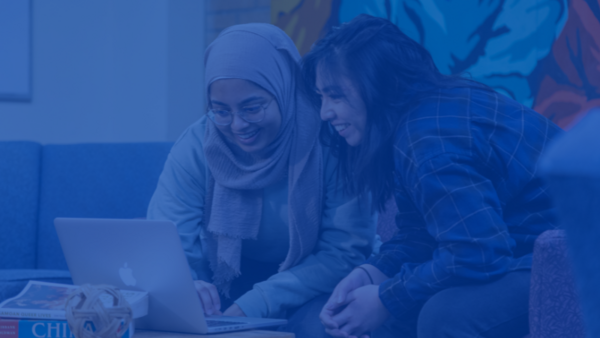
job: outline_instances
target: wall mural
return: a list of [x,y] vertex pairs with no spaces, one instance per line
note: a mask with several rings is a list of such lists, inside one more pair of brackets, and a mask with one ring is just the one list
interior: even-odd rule
[[280,27],[293,39],[301,54],[306,53],[314,42],[332,27],[349,21],[360,13],[364,13],[389,19],[410,37],[419,42],[430,51],[439,69],[446,74],[468,73],[475,79],[486,84],[543,114],[565,129],[591,108],[600,106],[600,0],[272,0],[272,23]]

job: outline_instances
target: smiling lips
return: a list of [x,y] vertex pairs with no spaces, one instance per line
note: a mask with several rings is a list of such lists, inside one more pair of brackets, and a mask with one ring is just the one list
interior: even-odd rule
[[333,127],[337,130],[336,131],[340,132],[346,129],[349,125],[350,124],[338,124],[340,125],[336,125]]
[[235,135],[238,140],[239,141],[244,144],[251,144],[256,138],[260,130],[258,129],[251,132],[243,134],[235,134]]
[[346,124],[342,124],[332,125],[339,134],[340,136],[345,137],[347,136],[345,132],[350,125],[349,123],[344,123]]

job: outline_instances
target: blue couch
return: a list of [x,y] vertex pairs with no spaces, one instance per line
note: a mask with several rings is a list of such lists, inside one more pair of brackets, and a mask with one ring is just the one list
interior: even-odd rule
[[30,279],[61,283],[72,283],[52,221],[57,217],[122,218],[145,217],[147,206],[155,188],[172,143],[87,144],[61,145],[42,145],[32,142],[0,142],[0,301],[18,294]]

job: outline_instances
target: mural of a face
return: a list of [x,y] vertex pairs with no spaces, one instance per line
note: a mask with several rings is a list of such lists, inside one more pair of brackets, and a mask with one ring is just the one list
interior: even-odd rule
[[[260,151],[275,140],[281,127],[282,119],[278,104],[270,93],[250,81],[239,79],[220,79],[211,84],[210,89],[210,102],[211,108],[226,111],[233,113],[233,121],[228,125],[216,125],[217,128],[227,140],[249,153]],[[239,112],[251,105],[262,107],[268,104],[264,112],[265,115],[262,121],[255,123],[250,123],[239,117]]]
[[367,112],[365,104],[356,86],[346,76],[339,76],[334,80],[322,72],[321,67],[317,67],[316,82],[317,93],[321,98],[321,104],[320,115],[322,120],[328,122],[331,126],[351,146],[357,146],[362,142],[365,133],[367,117]]
[[483,83],[546,116],[562,127],[566,127],[593,107],[600,107],[600,9],[600,0],[556,0],[534,1],[512,0],[310,0],[272,0],[272,22],[282,28],[294,41],[302,54],[307,52],[315,41],[332,27],[351,20],[359,14],[364,13],[388,19],[410,37],[424,46],[431,54],[440,71],[446,74],[468,73],[473,79]]
[[339,22],[346,22],[362,13],[389,19],[411,38],[420,43],[430,52],[438,68],[445,74],[460,74],[467,71],[475,80],[483,83],[529,107],[533,105],[534,95],[527,79],[534,71],[539,61],[550,53],[553,42],[564,26],[567,16],[566,6],[567,0],[528,1],[502,0],[483,1],[477,0],[450,1],[446,0],[407,0],[389,1],[389,8],[374,5],[384,1],[360,0],[342,0],[339,11]]

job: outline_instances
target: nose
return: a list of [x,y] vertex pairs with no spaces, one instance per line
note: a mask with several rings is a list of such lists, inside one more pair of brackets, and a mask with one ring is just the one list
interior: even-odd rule
[[327,101],[323,100],[322,103],[320,112],[320,116],[323,121],[329,121],[333,120],[336,116],[336,115],[333,109]]
[[235,131],[241,131],[247,127],[250,124],[243,119],[237,114],[233,114],[232,121],[231,125],[230,125],[232,130]]

